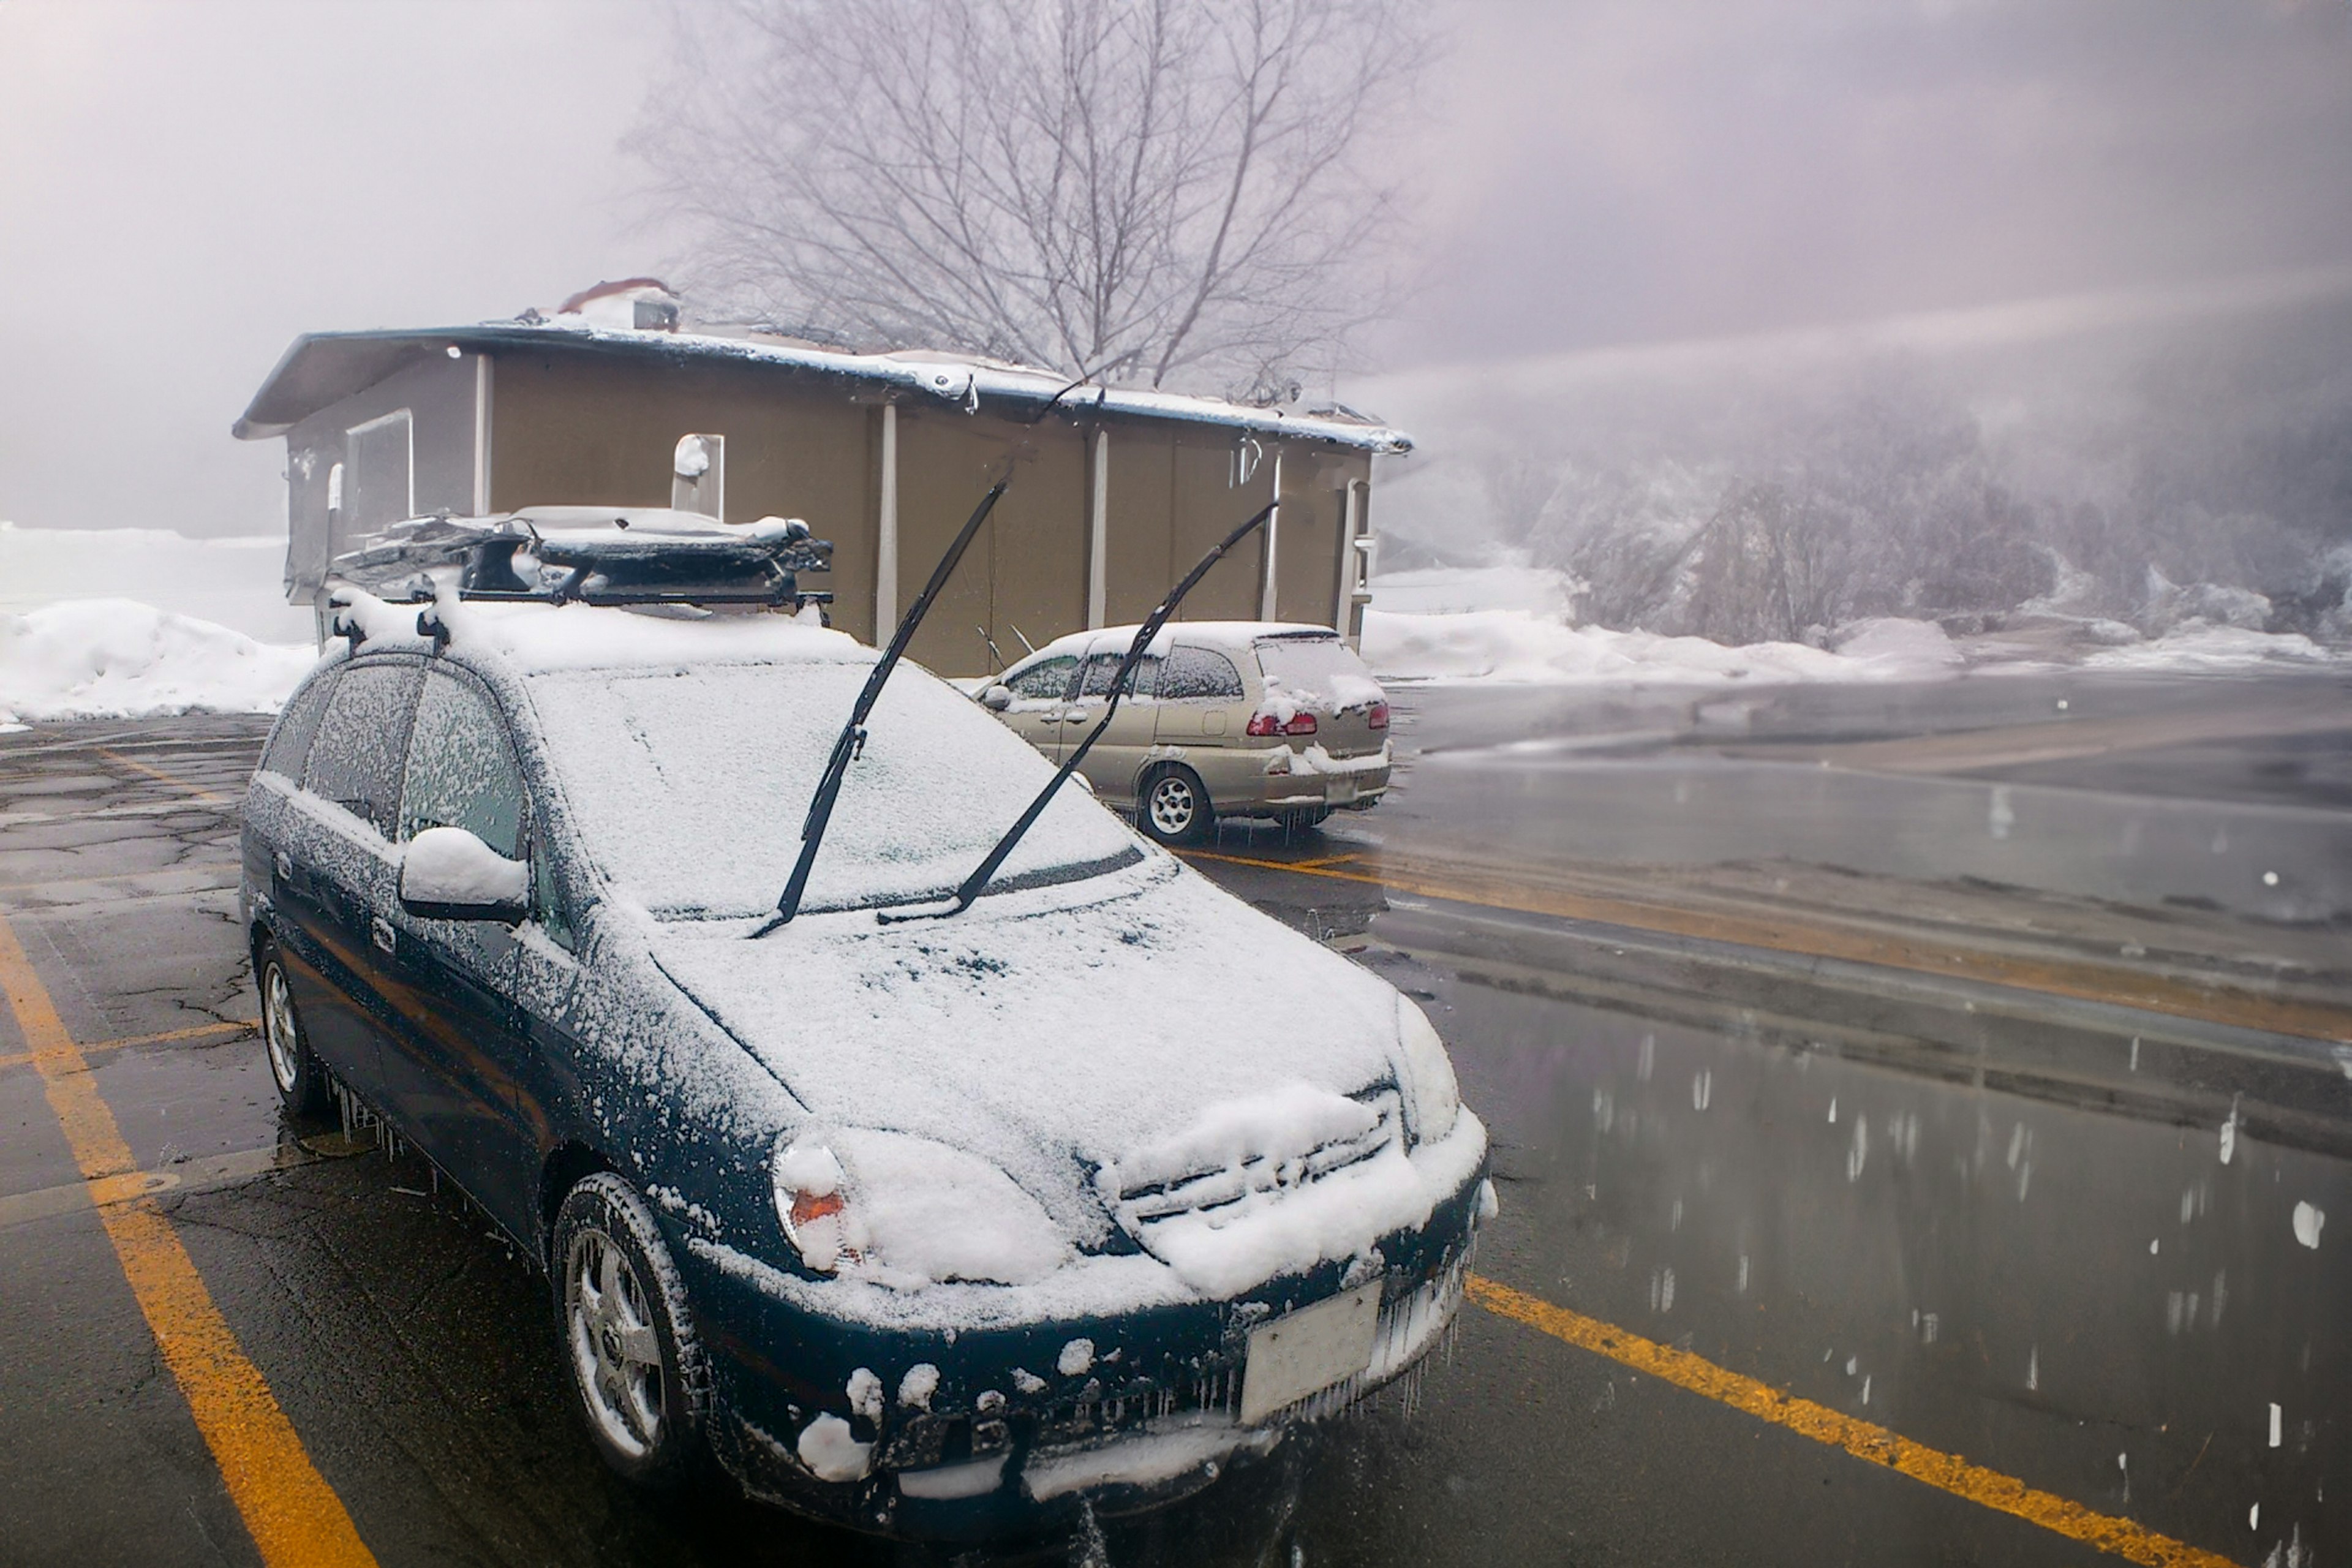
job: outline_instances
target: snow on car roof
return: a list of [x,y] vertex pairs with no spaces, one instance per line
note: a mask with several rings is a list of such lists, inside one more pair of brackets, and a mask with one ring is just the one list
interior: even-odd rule
[[[1267,637],[1337,638],[1339,634],[1330,627],[1310,624],[1260,621],[1184,621],[1167,624],[1152,644],[1153,650],[1164,650],[1179,635],[1186,640],[1242,646]],[[1134,623],[1064,635],[1036,650],[1038,655],[1080,652],[1104,641],[1122,645],[1133,637],[1141,624]]]
[[[461,602],[446,595],[433,607],[457,650],[467,658],[490,659],[525,676],[561,670],[646,668],[706,664],[802,661],[870,665],[879,654],[849,636],[796,617],[774,613],[695,613],[681,606],[637,608],[530,602]],[[358,589],[337,589],[369,645],[428,647],[416,624],[421,605],[386,603]]]

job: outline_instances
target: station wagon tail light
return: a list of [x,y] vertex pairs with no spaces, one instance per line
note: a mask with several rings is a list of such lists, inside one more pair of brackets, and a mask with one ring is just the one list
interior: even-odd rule
[[1391,719],[1390,706],[1385,700],[1372,702],[1368,710],[1367,720],[1369,727],[1374,731],[1384,731],[1390,726]]
[[1302,710],[1286,721],[1270,712],[1262,711],[1253,716],[1245,729],[1246,735],[1258,738],[1312,735],[1318,731],[1318,724],[1314,713]]

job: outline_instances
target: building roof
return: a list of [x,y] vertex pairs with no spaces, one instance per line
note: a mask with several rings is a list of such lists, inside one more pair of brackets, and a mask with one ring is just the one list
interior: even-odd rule
[[755,337],[609,330],[562,322],[498,321],[450,328],[310,333],[295,340],[232,428],[237,439],[266,439],[282,435],[300,420],[376,383],[405,365],[441,354],[555,352],[655,362],[730,361],[922,395],[975,410],[992,403],[1032,413],[1056,400],[1066,410],[1218,425],[1261,435],[1318,440],[1374,453],[1400,454],[1412,450],[1412,438],[1402,431],[1336,411],[1303,416],[1207,398],[1140,389],[1071,384],[1056,373],[944,353],[857,354]]

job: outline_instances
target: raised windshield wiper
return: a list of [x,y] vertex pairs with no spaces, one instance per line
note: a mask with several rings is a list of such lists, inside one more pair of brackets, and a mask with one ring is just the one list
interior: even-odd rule
[[1133,672],[1161,628],[1189,592],[1231,550],[1272,516],[1276,503],[1270,503],[1228,534],[1203,557],[1142,623],[1111,680],[1103,716],[1016,821],[960,887],[947,907],[900,913],[877,913],[877,921],[887,923],[951,917],[970,908],[1059,789],[1109,726]]
[[1009,477],[992,486],[937,565],[925,588],[906,613],[884,652],[874,667],[831,753],[804,819],[798,858],[777,906],[777,914],[751,935],[761,938],[789,922],[796,916],[808,879],[849,763],[861,752],[866,735],[864,726],[884,686],[911,638],[976,533],[1009,485]]

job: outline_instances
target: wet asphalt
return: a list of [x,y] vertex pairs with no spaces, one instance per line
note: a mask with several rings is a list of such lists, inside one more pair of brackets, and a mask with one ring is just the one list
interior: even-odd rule
[[[1874,879],[1976,879],[2029,914],[2043,892],[2195,914],[2200,931],[2310,960],[2341,939],[2351,720],[2328,727],[2342,683],[2017,679],[1914,690],[1773,693],[1727,710],[1719,694],[1398,693],[1412,752],[1391,801],[1301,838],[1228,827],[1198,867],[1419,994],[1452,1044],[1467,1100],[1492,1126],[1502,1205],[1475,1267],[1498,1283],[2231,1562],[2336,1563],[2352,1557],[2352,1122],[2324,1051],[2189,1020],[1789,961],[1284,868],[1481,836],[1530,864],[1833,863]],[[650,1505],[601,1470],[570,1412],[544,1282],[421,1164],[280,1120],[250,1022],[257,1009],[234,921],[235,808],[264,726],[248,719],[55,726],[0,738],[0,911],[26,950],[214,1300],[380,1563],[930,1563],[935,1555],[808,1526],[710,1489]],[[1183,1505],[968,1559],[1061,1563],[2091,1563],[2099,1550],[1475,1306],[1417,1388],[1292,1440]],[[68,1144],[11,1018],[0,1022],[0,1563],[252,1563],[258,1558],[80,1185]],[[1822,768],[1822,749],[2009,732],[2085,710],[2142,726],[2104,749],[2036,759],[2034,744]],[[2294,732],[2211,739],[2212,717],[2265,703],[2324,714]],[[2203,814],[2178,839],[2123,824],[2187,808]],[[2295,880],[2284,895],[2260,878],[2271,844]],[[2008,836],[1993,834],[1992,790],[2011,787]],[[2305,1246],[2296,1210],[2328,1215]]]

